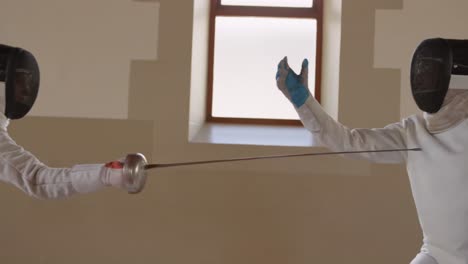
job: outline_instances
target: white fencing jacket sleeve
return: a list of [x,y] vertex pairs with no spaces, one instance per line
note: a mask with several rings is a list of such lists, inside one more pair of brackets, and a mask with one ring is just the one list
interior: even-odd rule
[[[383,128],[374,128],[370,129],[364,128],[351,129],[339,123],[327,114],[313,96],[309,96],[306,102],[300,107],[296,109],[303,124],[312,134],[315,140],[323,146],[335,151],[354,151],[377,150],[400,149],[407,148],[406,132],[407,128],[407,120],[397,123],[391,124]],[[373,153],[351,154],[344,155],[352,158],[363,159],[378,163],[401,163],[406,161],[407,157],[407,152],[387,152],[385,153]]]
[[77,165],[71,168],[51,168],[45,165],[41,162],[32,154],[16,144],[14,140],[10,137],[7,131],[8,120],[3,116],[0,117],[0,180],[11,184],[22,190],[29,195],[36,198],[47,199],[65,198],[78,193],[87,193],[96,191],[106,186],[101,179],[107,172],[103,164]]

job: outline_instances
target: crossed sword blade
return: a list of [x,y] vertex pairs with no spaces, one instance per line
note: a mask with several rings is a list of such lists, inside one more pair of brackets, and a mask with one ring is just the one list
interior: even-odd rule
[[158,168],[163,168],[184,166],[206,164],[219,163],[230,162],[243,161],[254,160],[271,159],[291,157],[319,156],[332,155],[350,154],[369,153],[376,153],[399,152],[422,151],[422,148],[409,148],[405,149],[396,149],[374,150],[352,151],[330,152],[305,153],[299,154],[277,155],[264,156],[248,157],[228,159],[207,160],[203,161],[198,161],[175,163],[148,164],[143,167],[147,170]]

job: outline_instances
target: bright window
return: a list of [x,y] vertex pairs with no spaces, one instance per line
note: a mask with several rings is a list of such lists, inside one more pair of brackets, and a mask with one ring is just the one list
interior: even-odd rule
[[313,5],[313,0],[221,0],[221,4],[224,5],[248,6],[267,6],[274,7],[272,6],[283,7],[312,7]]
[[[283,0],[212,0],[211,38],[210,49],[209,89],[207,120],[217,122],[285,124],[299,124],[298,117],[293,107],[277,89],[275,77],[278,63],[284,56],[288,56],[289,65],[298,73],[300,71],[302,59],[306,57],[309,61],[309,89],[319,99],[320,78],[315,78],[320,72],[321,22],[321,2],[308,0],[289,1]],[[290,7],[277,7],[286,4]]]

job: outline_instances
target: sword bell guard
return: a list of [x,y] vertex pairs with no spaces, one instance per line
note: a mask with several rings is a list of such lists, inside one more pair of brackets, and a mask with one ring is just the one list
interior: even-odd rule
[[138,193],[142,191],[145,185],[147,177],[145,167],[148,163],[144,155],[140,153],[135,153],[131,154],[128,154],[125,159],[123,169],[124,185],[129,194],[134,194]]

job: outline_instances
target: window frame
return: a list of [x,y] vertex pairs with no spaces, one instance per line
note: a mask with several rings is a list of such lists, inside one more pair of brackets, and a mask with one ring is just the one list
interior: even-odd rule
[[215,41],[216,17],[220,16],[241,17],[249,16],[260,17],[289,18],[311,18],[316,19],[317,27],[315,69],[315,83],[314,96],[320,103],[321,91],[321,79],[323,28],[323,0],[313,0],[313,7],[276,7],[254,6],[244,6],[222,5],[220,0],[210,0],[209,38],[208,65],[208,80],[206,108],[206,121],[214,123],[248,124],[263,125],[291,125],[295,126],[302,125],[301,120],[280,119],[244,118],[218,117],[212,116],[213,90]]

